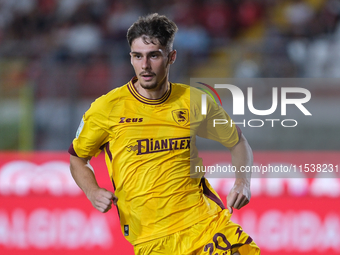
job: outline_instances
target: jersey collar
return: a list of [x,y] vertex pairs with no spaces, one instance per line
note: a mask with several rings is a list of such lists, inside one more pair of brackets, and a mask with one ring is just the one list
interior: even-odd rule
[[152,105],[158,105],[164,103],[169,97],[171,93],[172,88],[172,84],[170,83],[169,89],[166,92],[161,98],[157,99],[149,99],[139,94],[133,84],[137,81],[137,77],[133,77],[130,81],[127,86],[131,94],[139,101],[145,104]]

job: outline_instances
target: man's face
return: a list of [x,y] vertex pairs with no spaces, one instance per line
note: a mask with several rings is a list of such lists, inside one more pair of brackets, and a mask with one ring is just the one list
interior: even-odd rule
[[157,39],[152,40],[157,44],[150,43],[146,44],[140,36],[132,42],[130,55],[131,57],[131,64],[132,64],[139,82],[142,88],[146,89],[151,90],[157,89],[164,85],[167,81],[167,77],[169,70],[169,65],[175,60],[176,51],[173,51],[168,54],[165,47],[160,45]]

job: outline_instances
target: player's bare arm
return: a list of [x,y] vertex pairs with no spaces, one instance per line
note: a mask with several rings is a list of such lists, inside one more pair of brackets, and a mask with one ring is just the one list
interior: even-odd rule
[[90,164],[90,158],[81,158],[71,155],[70,158],[70,167],[71,173],[74,179],[77,184],[84,192],[87,197],[91,202],[94,207],[101,212],[105,213],[111,209],[112,203],[117,204],[117,197],[111,192],[105,189],[99,187],[97,182],[91,165]]
[[243,134],[242,133],[239,142],[234,146],[230,149],[232,157],[232,164],[236,167],[236,171],[235,175],[236,179],[233,187],[229,193],[227,197],[227,206],[228,210],[232,213],[233,209],[232,208],[240,209],[241,208],[249,203],[251,195],[250,189],[250,185],[251,173],[241,172],[240,170],[241,166],[251,166],[253,162],[253,154],[251,148]]

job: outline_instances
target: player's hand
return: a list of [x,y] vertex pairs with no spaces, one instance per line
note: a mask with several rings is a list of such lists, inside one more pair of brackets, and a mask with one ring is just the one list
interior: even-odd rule
[[229,193],[227,197],[227,208],[231,214],[232,212],[233,214],[233,208],[237,209],[241,209],[241,208],[249,203],[251,195],[249,182],[245,182],[239,181],[236,180],[234,185]]
[[98,210],[103,213],[105,213],[111,209],[112,208],[112,204],[116,205],[118,200],[118,198],[112,192],[102,188],[98,188],[94,190],[93,190],[88,194],[88,198],[91,202],[94,207]]

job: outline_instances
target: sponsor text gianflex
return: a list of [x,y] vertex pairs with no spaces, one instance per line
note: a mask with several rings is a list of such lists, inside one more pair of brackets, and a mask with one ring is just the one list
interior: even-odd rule
[[177,138],[161,139],[154,140],[153,138],[149,139],[143,139],[137,140],[137,144],[134,146],[128,146],[128,150],[131,151],[137,151],[136,155],[140,155],[154,153],[173,150],[181,150],[190,149],[190,137],[181,137]]

